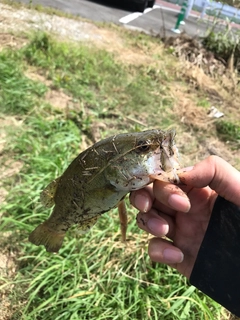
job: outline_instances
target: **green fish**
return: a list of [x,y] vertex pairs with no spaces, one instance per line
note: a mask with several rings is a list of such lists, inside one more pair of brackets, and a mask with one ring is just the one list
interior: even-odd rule
[[36,228],[29,236],[29,241],[36,245],[44,245],[48,252],[58,252],[62,245],[64,237],[67,231],[72,225],[77,224],[82,231],[88,231],[96,222],[100,215],[119,205],[122,236],[122,240],[126,239],[127,218],[123,199],[131,191],[140,189],[157,179],[174,183],[178,183],[179,179],[177,175],[176,170],[180,168],[177,149],[174,143],[175,130],[165,131],[155,129],[141,132],[119,134],[102,140],[96,143],[78,155],[72,162],[62,175],[50,183],[41,193],[41,203],[47,207],[54,207],[50,217]]

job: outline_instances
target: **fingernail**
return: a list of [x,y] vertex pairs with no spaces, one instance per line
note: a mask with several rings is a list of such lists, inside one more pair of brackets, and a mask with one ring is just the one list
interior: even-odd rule
[[171,207],[176,210],[183,212],[187,212],[189,211],[191,206],[188,198],[177,194],[171,194],[168,199],[168,202]]
[[147,221],[147,225],[149,229],[154,235],[159,236],[163,236],[167,234],[169,230],[169,227],[165,220],[160,218],[156,219],[157,218],[152,218]]
[[146,197],[142,195],[136,195],[134,201],[135,199],[134,204],[138,210],[140,210],[142,212],[147,212],[149,207],[149,199]]
[[165,260],[166,258],[166,262],[171,263],[181,263],[183,261],[184,257],[183,253],[180,250],[176,249],[165,249],[163,252],[163,256]]

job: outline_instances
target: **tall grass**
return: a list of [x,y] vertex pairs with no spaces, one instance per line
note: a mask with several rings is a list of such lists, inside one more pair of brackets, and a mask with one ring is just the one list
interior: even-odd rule
[[[170,107],[172,102],[165,86],[161,96],[155,94],[161,81],[166,81],[162,73],[157,73],[144,66],[127,68],[121,64],[115,62],[114,57],[103,51],[94,50],[88,47],[55,41],[46,34],[37,33],[24,48],[12,52],[8,50],[0,53],[1,69],[0,75],[2,99],[0,103],[2,115],[6,117],[10,114],[23,120],[22,126],[10,132],[4,152],[5,158],[9,156],[23,163],[21,171],[15,176],[5,181],[5,186],[10,192],[2,209],[0,232],[2,233],[1,248],[13,252],[17,261],[17,271],[14,279],[0,279],[0,289],[5,290],[9,284],[8,294],[14,309],[11,319],[33,320],[136,319],[197,319],[221,319],[221,311],[220,307],[193,287],[188,285],[185,279],[166,266],[157,265],[153,267],[147,255],[148,235],[136,228],[135,217],[136,211],[128,205],[130,216],[127,245],[121,243],[116,209],[102,216],[92,231],[85,235],[80,235],[76,227],[69,231],[59,254],[49,254],[41,247],[37,247],[28,242],[27,238],[30,232],[49,215],[50,211],[42,207],[39,201],[40,191],[54,178],[61,174],[70,162],[79,152],[84,133],[89,134],[98,118],[105,116],[106,130],[102,133],[103,137],[113,132],[134,130],[136,125],[128,122],[124,116],[145,113],[148,127],[157,125],[163,128],[168,126],[171,121]],[[74,101],[74,107],[62,111],[51,106],[45,99],[45,91],[62,88]],[[27,76],[28,69],[34,67],[37,72],[50,81],[50,86],[45,83],[31,80]],[[158,116],[164,113],[169,117]]]

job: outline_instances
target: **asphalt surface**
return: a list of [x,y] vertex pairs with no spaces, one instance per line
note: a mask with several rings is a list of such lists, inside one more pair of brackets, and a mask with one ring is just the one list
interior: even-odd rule
[[[124,25],[131,28],[135,28],[154,34],[158,34],[170,36],[176,34],[171,31],[175,26],[180,7],[160,0],[157,0],[155,5],[152,9],[150,8],[146,9],[144,13],[136,12],[133,5],[129,5],[129,1],[103,0],[33,0],[32,4],[40,4],[44,6],[53,8],[94,21],[101,22],[111,22]],[[193,11],[187,20],[185,20],[185,25],[179,27],[180,30],[185,32],[192,36],[203,36],[211,25],[210,20],[200,21]],[[29,4],[29,0],[18,0],[21,2]]]

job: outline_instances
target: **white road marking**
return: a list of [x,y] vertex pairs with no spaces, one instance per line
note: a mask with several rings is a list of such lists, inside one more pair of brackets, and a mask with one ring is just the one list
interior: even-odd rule
[[155,5],[151,8],[149,8],[145,9],[143,13],[141,12],[134,12],[130,14],[125,16],[120,19],[119,20],[120,23],[127,24],[132,21],[138,18],[144,14],[148,13],[155,9],[161,9],[174,12],[179,12],[179,10],[174,9],[166,7],[162,7],[158,5]]
[[140,16],[144,14],[139,12],[135,12],[133,13],[132,13],[126,16],[122,17],[119,21],[121,23],[126,24],[136,19]]
[[147,8],[144,10],[144,14],[145,14],[153,10],[153,8]]
[[153,8],[146,8],[143,13],[141,12],[135,12],[123,17],[120,19],[119,20],[120,23],[126,24],[136,19],[144,14],[151,12],[154,9],[159,8],[159,6],[154,5]]

